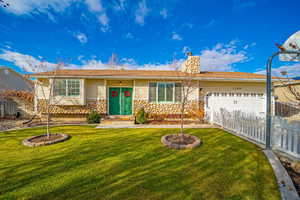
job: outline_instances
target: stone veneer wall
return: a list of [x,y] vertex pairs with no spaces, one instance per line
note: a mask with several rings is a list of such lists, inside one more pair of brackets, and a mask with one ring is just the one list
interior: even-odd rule
[[[56,115],[86,115],[93,111],[95,111],[101,114],[106,114],[107,112],[107,105],[106,107],[107,101],[105,100],[87,100],[87,104],[85,105],[70,105],[72,106],[66,105],[55,105],[50,107],[50,113]],[[39,100],[38,105],[38,107],[39,113],[44,114],[46,114],[45,100]]]
[[[134,113],[137,113],[139,109],[144,108],[147,113],[152,114],[180,114],[181,112],[181,104],[179,103],[153,103],[149,102],[146,100],[134,100]],[[199,108],[195,108],[198,104],[198,102],[196,101],[190,101],[186,106],[186,110],[185,114],[187,114],[188,113],[190,109],[197,109]]]

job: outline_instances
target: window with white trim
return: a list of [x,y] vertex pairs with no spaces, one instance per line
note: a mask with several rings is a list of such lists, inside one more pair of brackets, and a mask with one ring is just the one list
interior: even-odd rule
[[76,96],[80,96],[80,80],[78,79],[58,79],[54,80],[54,95],[59,96],[68,96],[72,97]]
[[182,98],[181,89],[181,83],[161,82],[153,82],[149,83],[149,102],[180,102]]

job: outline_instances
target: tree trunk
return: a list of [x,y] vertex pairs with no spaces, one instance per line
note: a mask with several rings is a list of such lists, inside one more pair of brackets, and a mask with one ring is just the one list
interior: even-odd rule
[[181,120],[180,133],[182,137],[184,133],[184,126],[183,128],[184,124],[183,126],[184,120],[184,111],[185,101],[184,99],[181,105]]
[[50,138],[50,134],[49,123],[50,119],[49,106],[47,106],[47,127],[46,125],[47,129],[47,138],[49,139]]

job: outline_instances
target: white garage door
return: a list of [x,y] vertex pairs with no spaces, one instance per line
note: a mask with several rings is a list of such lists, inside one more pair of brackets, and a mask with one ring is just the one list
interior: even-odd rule
[[247,113],[252,113],[259,116],[264,116],[266,107],[265,106],[266,101],[265,100],[265,94],[261,93],[245,93],[217,92],[211,92],[213,93],[208,93],[206,97],[206,108],[207,112],[209,110],[218,111],[222,108],[224,108],[229,111],[238,110]]

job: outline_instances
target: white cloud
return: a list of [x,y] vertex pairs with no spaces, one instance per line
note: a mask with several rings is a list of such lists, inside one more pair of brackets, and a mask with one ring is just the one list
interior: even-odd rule
[[79,42],[83,44],[87,43],[88,39],[86,35],[83,33],[79,33],[74,36],[78,39]]
[[[300,63],[294,63],[296,64],[288,65],[284,65],[277,68],[272,68],[272,75],[275,76],[282,76],[281,73],[282,71],[286,71],[289,77],[295,77],[299,76],[300,72]],[[262,74],[266,74],[266,70],[260,70],[254,73]]]
[[103,11],[103,8],[101,0],[85,0],[85,2],[88,8],[91,12],[99,12]]
[[[58,64],[53,63],[42,60],[43,58],[39,56],[38,58],[32,57],[34,56],[24,54],[17,52],[2,49],[2,53],[0,55],[0,59],[2,59],[11,62],[15,65],[27,72],[40,72],[49,71],[53,70],[57,68]],[[122,69],[149,70],[174,70],[174,65],[183,62],[181,60],[175,63],[159,64],[150,64],[138,65],[133,58],[124,58],[120,60],[120,64],[118,67],[118,69],[124,68]],[[70,69],[107,69],[111,66],[107,63],[105,63],[100,60],[98,60],[94,57],[89,60],[83,60],[83,56],[79,56],[78,59],[83,64],[71,64],[67,63],[61,66],[61,68]]]
[[185,59],[175,60],[171,62],[168,62],[164,64],[158,63],[151,63],[140,65],[138,65],[134,59],[130,58],[122,58],[120,62],[120,68],[126,69],[137,70],[174,70],[181,66]]
[[160,11],[160,15],[165,19],[168,17],[168,13],[166,9],[165,8]]
[[202,27],[206,29],[213,27],[215,25],[216,21],[217,20],[214,19],[210,20],[207,24]]
[[8,50],[2,50],[3,52],[4,53],[0,54],[0,59],[1,59],[14,63],[14,65],[15,65],[19,67],[23,70],[29,72],[36,72],[53,70],[55,66],[55,64],[54,63],[44,62],[41,60],[37,59],[32,56],[15,52]]
[[102,4],[102,0],[85,0],[85,1],[87,5],[89,10],[95,15],[96,15],[99,22],[101,26],[100,28],[102,32],[107,32],[109,29],[109,19],[107,15],[106,10],[103,6]]
[[101,28],[102,31],[105,32],[109,30],[109,19],[106,14],[107,13],[102,13],[102,14],[98,16],[98,19],[101,25],[102,25]]
[[182,27],[186,27],[192,29],[194,26],[194,24],[190,23],[184,23],[183,22]]
[[4,10],[8,12],[12,13],[16,15],[26,15],[36,13],[41,13],[48,14],[52,10],[56,12],[61,12],[63,11],[74,2],[76,1],[74,0],[49,0],[45,1],[41,0],[5,0],[11,5],[3,9]]
[[174,40],[182,40],[183,38],[178,34],[174,32],[173,31],[172,38]]
[[248,48],[256,46],[256,42],[252,42],[251,44],[248,44],[243,47],[243,49],[247,50]]
[[182,53],[186,54],[186,53],[191,51],[191,48],[187,46],[184,46],[182,50]]
[[216,46],[211,49],[207,49],[202,51],[201,50],[200,61],[201,70],[214,71],[233,71],[233,65],[237,63],[241,63],[247,61],[248,57],[245,51],[241,50],[238,50],[238,46],[237,45],[238,41],[237,40],[233,40],[227,44],[218,43]]
[[84,55],[79,55],[77,58],[77,60],[82,61],[84,57]]
[[150,11],[147,6],[145,0],[141,0],[143,1],[140,1],[138,5],[138,9],[135,12],[135,22],[139,24],[140,25],[144,25],[145,21],[145,17],[147,16]]
[[53,13],[62,13],[69,7],[75,4],[84,3],[92,14],[95,15],[101,25],[101,31],[106,32],[109,28],[109,20],[104,7],[101,0],[83,0],[79,1],[75,0],[6,0],[11,5],[9,7],[5,8],[0,7],[2,9],[7,12],[17,15],[25,15],[44,14],[48,16],[49,20],[55,22],[55,18]]
[[104,69],[108,68],[108,65],[103,63],[101,60],[97,60],[93,59],[91,60],[83,61],[83,65],[79,66],[77,66],[78,68],[83,69]]
[[124,36],[129,39],[133,39],[134,37],[132,33],[128,33]]
[[252,0],[245,1],[243,0],[234,0],[234,4],[233,9],[235,11],[240,11],[248,8],[252,8],[256,6],[256,2]]
[[125,4],[126,0],[118,0],[117,2],[116,0],[114,7],[113,5],[114,10],[118,11],[125,10]]

